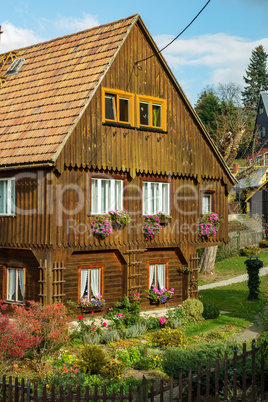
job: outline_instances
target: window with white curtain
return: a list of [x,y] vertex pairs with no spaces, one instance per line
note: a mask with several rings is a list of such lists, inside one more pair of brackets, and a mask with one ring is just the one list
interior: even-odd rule
[[162,182],[155,182],[143,181],[143,215],[149,215],[156,214],[160,212],[164,212],[165,214],[169,215],[170,211],[170,183]]
[[7,301],[19,302],[23,302],[24,300],[24,272],[22,268],[7,268],[7,298],[6,296]]
[[14,178],[10,178],[8,179],[0,179],[0,215],[14,215],[15,213],[15,180]]
[[116,210],[123,211],[123,180],[117,179],[113,179],[91,178],[91,214],[106,214],[110,210]]
[[166,264],[164,263],[153,263],[149,264],[149,288],[150,290],[152,286],[156,286],[159,290],[166,288]]
[[101,292],[101,267],[96,267],[92,268],[83,268],[81,269],[80,284],[80,299],[83,297],[88,295],[90,299],[91,298],[100,294]]

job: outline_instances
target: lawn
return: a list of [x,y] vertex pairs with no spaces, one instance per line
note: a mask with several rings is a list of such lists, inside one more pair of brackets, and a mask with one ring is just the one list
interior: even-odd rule
[[[233,277],[245,274],[247,273],[245,262],[248,258],[244,256],[234,256],[236,257],[229,258],[225,260],[215,263],[214,273],[213,275],[209,275],[199,274],[199,286],[204,285],[210,283],[217,282]],[[268,251],[263,251],[258,256],[261,261],[263,261],[263,267],[268,266]]]
[[260,295],[260,300],[252,301],[247,300],[249,292],[247,284],[247,281],[230,285],[227,286],[204,290],[199,291],[200,300],[203,302],[207,302],[209,301],[214,303],[222,310],[230,312],[232,316],[245,318],[251,322],[253,322],[254,316],[263,306],[265,300],[264,293],[265,295],[265,290],[268,286],[268,276],[261,276]]

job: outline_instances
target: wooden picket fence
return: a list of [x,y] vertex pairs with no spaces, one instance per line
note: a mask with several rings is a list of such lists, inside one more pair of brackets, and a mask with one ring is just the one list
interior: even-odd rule
[[[219,362],[218,358],[214,367],[211,368],[208,360],[206,370],[202,370],[199,363],[197,373],[193,373],[190,367],[188,377],[182,379],[182,373],[179,373],[179,379],[174,381],[172,375],[167,386],[162,379],[159,387],[149,386],[148,382],[144,377],[140,387],[134,389],[129,385],[128,393],[124,395],[122,386],[118,394],[107,395],[106,386],[100,390],[96,385],[93,391],[86,386],[82,396],[81,388],[78,386],[74,394],[71,387],[64,388],[60,386],[60,391],[57,395],[53,385],[51,389],[44,386],[42,392],[38,392],[37,383],[32,383],[23,379],[19,382],[18,378],[15,378],[3,376],[2,382],[0,382],[0,398],[1,402],[75,402],[97,402],[101,401],[108,402],[118,401],[147,402],[163,402],[176,400],[180,402],[219,401],[263,402],[268,401],[267,382],[265,390],[264,358],[261,354],[261,359],[260,378],[256,379],[256,354],[260,352],[253,342],[251,351],[246,351],[246,344],[243,344],[243,352],[239,356],[235,350],[233,357],[229,359],[227,353],[223,362]],[[242,384],[238,387],[237,369],[239,361],[242,361]],[[251,356],[251,380],[248,381],[246,370],[246,360]],[[233,375],[232,379],[229,378],[229,371],[232,367]],[[220,382],[220,374],[224,376]],[[211,387],[212,375],[213,377],[213,386]]]

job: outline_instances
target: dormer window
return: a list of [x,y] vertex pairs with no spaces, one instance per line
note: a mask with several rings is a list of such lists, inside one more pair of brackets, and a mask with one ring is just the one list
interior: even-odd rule
[[19,69],[21,68],[25,61],[25,59],[23,58],[19,58],[17,59],[11,64],[6,73],[6,76],[18,73]]

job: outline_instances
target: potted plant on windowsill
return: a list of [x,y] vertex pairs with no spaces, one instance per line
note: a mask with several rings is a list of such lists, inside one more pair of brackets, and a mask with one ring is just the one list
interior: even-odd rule
[[161,232],[162,228],[160,224],[160,218],[156,215],[149,215],[145,217],[145,221],[143,229],[143,230],[146,242],[147,241],[150,239],[152,239]]
[[93,222],[91,224],[91,230],[93,233],[95,235],[103,239],[109,235],[113,230],[111,223],[109,220],[107,215],[102,215],[104,216],[97,216]]
[[88,295],[83,296],[80,301],[80,308],[82,313],[89,313],[93,311],[94,312],[99,312],[104,310],[105,302],[102,295],[100,294],[97,295],[90,298]]
[[199,235],[204,241],[204,239],[209,240],[211,236],[216,236],[216,234],[220,227],[220,223],[224,221],[223,220],[217,213],[207,213],[200,218],[199,223]]
[[130,221],[130,217],[128,213],[124,211],[119,211],[117,210],[113,211],[109,211],[108,214],[111,220],[111,225],[117,229],[123,229],[127,223],[128,224]]
[[172,218],[173,217],[169,215],[161,211],[157,214],[152,216],[157,216],[159,219],[159,223],[162,225],[167,225]]
[[149,291],[149,295],[148,297],[151,305],[154,305],[163,304],[167,303],[174,293],[174,289],[172,287],[171,290],[164,289],[160,290],[156,287],[158,286],[152,286],[150,290]]

